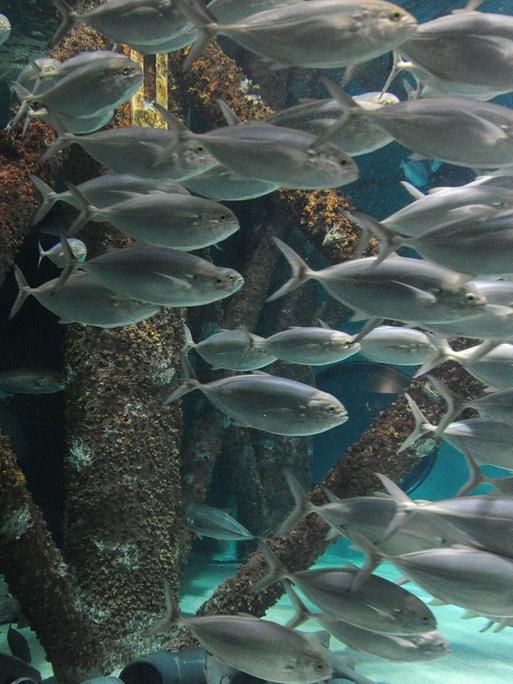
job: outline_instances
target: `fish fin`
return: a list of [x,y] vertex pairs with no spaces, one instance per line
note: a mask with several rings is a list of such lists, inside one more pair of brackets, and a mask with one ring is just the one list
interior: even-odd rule
[[272,238],[278,248],[287,260],[292,270],[291,278],[266,300],[268,302],[274,301],[279,298],[303,285],[306,281],[314,276],[315,272],[311,270],[301,257],[289,246],[278,238],[274,237]]
[[338,530],[336,527],[330,526],[327,532],[324,537],[324,541],[330,542],[333,541],[338,538],[344,536],[342,530]]
[[69,31],[76,21],[77,16],[75,12],[73,12],[71,8],[65,0],[51,0],[63,17],[62,21],[51,40],[50,47],[55,47]]
[[469,478],[465,484],[458,491],[454,497],[460,497],[466,495],[478,486],[484,483],[493,484],[493,480],[484,475],[477,463],[471,455],[465,451],[461,451],[464,457],[470,472]]
[[448,605],[447,602],[441,599],[436,598],[432,598],[428,603],[433,606],[443,606]]
[[41,157],[42,161],[45,161],[75,142],[79,142],[80,138],[70,131],[66,129],[61,117],[55,114],[52,114],[58,126],[57,131],[58,135],[54,142],[50,145]]
[[[509,621],[512,618],[506,617],[498,621],[497,625],[493,631],[497,633],[509,626]],[[481,631],[485,631],[483,627]],[[492,622],[493,624],[493,621],[489,621]]]
[[290,469],[284,468],[282,472],[285,478],[291,494],[294,500],[294,507],[285,519],[274,532],[273,537],[280,537],[294,527],[307,515],[313,512],[317,512],[317,507],[309,501],[307,494],[299,481]]
[[448,360],[457,360],[460,358],[458,352],[455,352],[450,346],[447,339],[434,335],[432,338],[437,351],[418,368],[413,377],[416,378],[421,376],[437,367]]
[[37,176],[31,174],[29,177],[31,181],[44,200],[37,210],[32,220],[32,225],[35,225],[41,221],[51,209],[59,196],[53,189]]
[[[17,125],[26,114],[29,117],[30,104],[35,100],[35,96],[23,86],[16,82],[11,82],[11,89],[16,95],[20,102],[20,106],[11,122],[9,124],[8,129],[15,128]],[[26,131],[26,126],[24,126],[24,131]]]
[[168,631],[180,620],[180,616],[178,606],[173,597],[172,589],[169,580],[165,577],[164,582],[165,612],[163,617],[148,629],[148,635],[156,635]]
[[323,486],[322,490],[328,501],[328,502],[333,503],[339,503],[343,500],[337,496],[329,489]]
[[451,392],[446,384],[441,380],[432,375],[428,375],[427,378],[433,386],[440,397],[444,399],[447,405],[447,412],[442,418],[433,436],[435,438],[440,437],[445,429],[463,409],[465,406],[465,402],[461,401]]
[[198,36],[182,66],[184,72],[189,70],[192,64],[203,50],[215,37],[219,31],[220,26],[217,21],[216,17],[211,13],[202,4],[199,0],[176,0],[176,4],[182,13],[194,26],[198,32]]
[[285,626],[290,629],[295,629],[301,625],[306,621],[312,618],[312,615],[293,589],[289,580],[285,579],[282,580],[282,584],[288,597],[292,604],[294,609],[294,613],[290,620],[286,624]]
[[364,325],[360,331],[352,340],[352,345],[360,342],[373,330],[379,326],[383,323],[384,319],[380,318],[370,318]]
[[469,0],[467,4],[464,8],[452,10],[451,14],[469,13],[474,11],[482,4],[484,0]]
[[321,328],[328,330],[331,330],[334,329],[323,320],[319,318],[318,317],[318,322]]
[[181,398],[196,389],[201,389],[202,386],[196,377],[192,367],[185,353],[181,352],[180,355],[182,371],[184,378],[184,382],[174,391],[169,395],[162,405],[166,406]]
[[465,610],[460,619],[466,620],[473,619],[481,617],[480,614],[475,612],[476,611],[469,610]]
[[18,312],[27,298],[35,291],[28,284],[20,268],[15,263],[13,267],[16,281],[18,288],[18,293],[10,312],[8,320],[11,320]]
[[355,530],[351,530],[351,538],[367,555],[366,561],[363,567],[357,572],[349,590],[350,592],[354,592],[358,591],[369,576],[387,557],[373,544],[363,535]]
[[41,263],[43,259],[46,255],[46,253],[43,248],[40,241],[38,239],[37,245],[38,243],[38,251],[39,255],[37,267],[37,270],[39,270]]
[[409,160],[416,161],[429,161],[432,159],[431,158],[419,153],[413,153],[408,156]]
[[[504,343],[506,340],[496,339],[490,339],[482,342],[472,354],[466,359],[466,363],[474,363],[483,357],[498,346]],[[510,307],[504,307],[507,309]]]
[[406,576],[403,576],[396,580],[394,583],[399,586],[403,586],[408,583],[411,582],[410,578]]
[[331,637],[330,631],[324,630],[316,630],[318,631],[304,633],[305,637],[317,644],[320,644],[324,649],[329,649],[329,645]]
[[340,118],[333,124],[325,129],[312,143],[311,147],[317,147],[329,141],[335,136],[345,127],[350,117],[357,114],[363,115],[364,110],[358,105],[354,101],[351,96],[333,82],[326,78],[321,78],[322,82],[328,91],[331,97],[337,101],[342,108],[342,112]]
[[[493,620],[490,619],[485,622],[485,624],[479,629],[479,633],[483,633],[487,631],[495,624]],[[498,631],[498,629],[493,630],[496,631]]]
[[90,204],[87,198],[79,188],[67,182],[66,185],[69,191],[79,205],[80,212],[78,216],[67,231],[67,235],[74,235],[84,227],[95,215],[97,208]]
[[435,426],[430,423],[416,403],[410,395],[406,393],[405,396],[409,407],[415,419],[415,426],[413,431],[406,439],[398,450],[398,454],[409,448],[421,437],[427,432],[435,430]]
[[391,282],[404,288],[415,294],[418,301],[423,303],[430,304],[435,304],[437,300],[435,295],[429,292],[425,291],[410,284],[401,282],[396,280],[392,280]]
[[268,544],[267,544],[261,540],[258,543],[258,547],[269,567],[269,572],[250,587],[251,593],[257,593],[267,587],[283,579],[288,578],[293,579],[279,558],[271,549]]
[[403,187],[410,195],[414,200],[418,200],[424,198],[426,195],[413,185],[407,181],[400,181],[400,183]]
[[375,473],[396,504],[396,511],[391,521],[380,540],[380,544],[386,541],[391,537],[402,527],[409,521],[410,515],[418,511],[418,506],[400,487],[384,474]]
[[228,126],[234,126],[240,124],[241,120],[229,105],[225,101],[220,98],[217,98],[216,102]]
[[185,340],[183,348],[181,350],[182,353],[186,354],[190,351],[196,346],[194,341],[192,335],[190,328],[185,324],[183,326],[184,336]]
[[177,136],[177,142],[180,134],[190,133],[190,131],[186,125],[182,122],[180,118],[155,101],[151,103],[152,108],[158,112],[164,120],[168,126],[168,130]]

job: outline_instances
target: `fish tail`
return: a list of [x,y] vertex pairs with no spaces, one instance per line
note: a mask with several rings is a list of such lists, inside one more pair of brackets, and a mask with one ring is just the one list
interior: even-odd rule
[[182,351],[180,354],[182,370],[184,377],[184,382],[176,390],[171,393],[163,403],[164,407],[180,399],[184,396],[196,389],[200,389],[202,386],[196,377],[188,359],[186,354]]
[[80,213],[70,227],[67,233],[69,235],[74,235],[88,223],[93,218],[97,208],[91,205],[87,198],[79,189],[79,188],[69,183],[66,183],[68,190],[79,205]]
[[55,204],[58,194],[40,178],[34,175],[30,175],[29,178],[43,198],[43,201],[33,218],[32,225],[36,225],[42,220]]
[[[25,115],[29,116],[29,112],[31,103],[35,98],[33,94],[20,84],[16,82],[11,82],[11,90],[13,91],[20,102],[20,106],[13,119],[8,126],[9,129],[16,127],[17,125]],[[26,131],[26,125],[22,131]]]
[[360,533],[352,529],[351,532],[351,538],[367,555],[366,562],[358,572],[353,581],[350,588],[350,592],[354,592],[358,591],[369,576],[381,563],[386,557],[379,549]]
[[282,470],[291,494],[294,500],[294,508],[274,532],[273,537],[276,538],[281,536],[294,527],[307,515],[310,513],[318,511],[318,507],[310,502],[304,489],[290,469],[286,468]]
[[488,477],[483,473],[474,459],[470,454],[463,451],[463,455],[465,459],[470,472],[469,480],[457,491],[456,497],[460,497],[465,495],[472,491],[475,488],[482,484],[494,484],[494,480]]
[[391,537],[409,520],[411,514],[418,510],[417,504],[395,483],[385,475],[380,473],[374,473],[380,480],[387,491],[393,499],[396,505],[396,511],[391,522],[380,539],[380,544],[386,541]]
[[62,118],[54,112],[53,114],[53,118],[56,124],[56,128],[58,135],[54,142],[51,144],[42,156],[43,161],[47,160],[70,145],[77,141],[78,136],[68,130]]
[[43,248],[39,240],[38,241],[38,247],[39,257],[37,267],[38,270],[40,266],[42,261],[47,255],[47,254]]
[[33,293],[33,289],[28,284],[20,268],[14,263],[14,274],[19,290],[16,298],[9,315],[9,320],[11,320],[18,312],[27,298],[31,294]]
[[171,584],[167,578],[164,581],[165,611],[164,616],[149,628],[148,633],[150,635],[157,635],[169,631],[181,618],[179,611],[178,605],[173,595]]
[[447,339],[433,335],[432,339],[437,351],[421,366],[417,370],[413,377],[416,378],[421,376],[429,372],[448,360],[460,361],[460,354],[451,348]]
[[410,447],[421,437],[426,433],[436,429],[427,419],[417,404],[409,394],[405,394],[409,407],[415,419],[415,426],[413,431],[406,439],[398,450],[398,454]]
[[490,339],[482,342],[473,353],[466,360],[467,363],[474,363],[483,357],[498,346],[504,343],[506,340],[498,339]]
[[272,238],[278,248],[286,258],[292,270],[292,277],[266,300],[268,302],[273,301],[298,288],[303,285],[306,281],[314,276],[315,272],[311,270],[299,255],[290,247],[278,238],[274,237]]
[[260,540],[258,544],[258,547],[270,568],[269,572],[254,584],[252,585],[251,590],[252,593],[256,593],[285,578],[290,577],[289,573],[278,557],[267,544]]
[[436,438],[440,436],[446,428],[463,409],[466,405],[466,402],[457,398],[449,389],[447,385],[441,380],[429,374],[428,378],[438,394],[447,402],[447,411],[437,427],[434,436]]
[[383,261],[407,241],[407,237],[403,236],[372,217],[359,212],[352,212],[344,209],[343,215],[359,228],[361,232],[361,237],[358,244],[367,245],[370,233],[380,239],[380,246],[378,255],[370,268],[373,269]]
[[72,27],[76,20],[77,15],[71,8],[65,0],[52,0],[53,3],[62,16],[62,20],[50,43],[50,47],[56,46],[69,31]]
[[194,26],[198,32],[198,36],[182,66],[183,71],[188,71],[193,63],[204,49],[215,37],[219,31],[219,25],[216,18],[197,0],[176,0],[179,9],[182,13]]
[[195,347],[195,343],[190,329],[185,323],[183,327],[184,333],[185,342],[180,353],[187,354]]
[[293,589],[289,580],[283,580],[282,585],[294,608],[294,613],[290,620],[286,624],[285,626],[290,629],[295,629],[312,617],[312,615]]

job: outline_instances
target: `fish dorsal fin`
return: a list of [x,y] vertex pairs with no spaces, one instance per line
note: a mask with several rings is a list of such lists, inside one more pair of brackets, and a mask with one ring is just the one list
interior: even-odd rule
[[407,192],[416,200],[421,199],[425,197],[425,194],[423,193],[417,188],[413,185],[407,181],[401,181],[400,183]]
[[226,122],[228,126],[232,126],[240,124],[241,120],[229,105],[221,99],[217,99],[216,101]]

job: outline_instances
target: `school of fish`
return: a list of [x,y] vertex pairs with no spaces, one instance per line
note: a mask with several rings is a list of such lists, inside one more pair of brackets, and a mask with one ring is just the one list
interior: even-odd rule
[[[290,278],[267,298],[273,302],[313,279],[364,323],[361,333],[351,334],[319,324],[278,331],[264,338],[245,329],[221,330],[197,342],[186,325],[180,363],[184,381],[173,389],[165,405],[197,389],[234,424],[284,436],[316,435],[352,419],[338,398],[313,386],[259,370],[276,362],[317,366],[339,363],[358,353],[377,363],[418,367],[418,376],[452,359],[483,383],[483,394],[464,403],[435,378],[432,385],[449,407],[439,426],[432,425],[408,396],[416,427],[401,448],[408,448],[427,433],[446,440],[467,459],[469,480],[455,498],[439,501],[415,501],[384,475],[379,475],[386,494],[339,499],[326,491],[327,503],[314,506],[290,469],[283,472],[295,505],[273,536],[285,534],[307,515],[319,515],[329,527],[331,538],[347,537],[368,555],[363,570],[353,565],[292,572],[277,555],[269,541],[257,541],[270,570],[253,588],[254,592],[283,581],[296,611],[288,626],[252,616],[216,615],[189,618],[181,615],[166,584],[166,614],[152,629],[154,634],[182,621],[215,660],[255,677],[285,684],[318,682],[336,675],[364,684],[370,680],[295,627],[310,619],[353,649],[396,662],[436,659],[451,652],[430,607],[405,588],[373,573],[386,560],[440,602],[456,605],[503,628],[513,622],[513,186],[513,110],[487,101],[498,94],[513,92],[513,17],[479,11],[480,0],[471,0],[466,8],[422,24],[398,5],[382,0],[213,0],[206,6],[199,0],[110,0],[81,15],[63,0],[52,0],[63,20],[51,44],[56,45],[75,23],[90,26],[112,41],[150,55],[191,46],[183,67],[187,70],[211,41],[225,35],[271,66],[328,69],[357,65],[393,51],[393,69],[382,92],[352,96],[325,78],[326,98],[303,102],[260,121],[241,121],[225,102],[219,103],[226,125],[198,134],[164,108],[156,105],[168,128],[107,128],[116,107],[130,99],[144,81],[140,66],[116,49],[81,53],[63,62],[43,56],[27,65],[12,87],[20,105],[11,126],[42,118],[58,132],[43,158],[48,159],[75,143],[107,169],[105,174],[58,193],[39,177],[30,177],[43,200],[32,221],[38,225],[58,201],[74,206],[77,216],[53,246],[39,246],[40,259],[50,258],[62,275],[32,288],[17,265],[14,272],[19,292],[10,314],[12,319],[30,294],[63,322],[111,328],[144,321],[166,307],[196,307],[228,298],[245,285],[242,274],[191,252],[223,242],[240,229],[238,216],[223,201],[245,201],[285,188],[305,190],[342,187],[358,179],[357,156],[369,154],[395,140],[413,152],[412,161],[433,160],[432,171],[444,162],[476,171],[476,178],[462,186],[434,188],[425,193],[404,181],[413,201],[381,222],[356,208],[345,214],[362,231],[362,245],[371,235],[379,239],[378,253],[315,270],[285,241],[273,239],[291,270]],[[252,540],[256,537],[227,513],[203,504],[186,503],[183,522],[196,534],[223,540]],[[0,374],[1,395],[62,391],[63,380],[40,371],[22,369]],[[89,258],[79,231],[89,222],[107,222],[135,240],[132,245]],[[190,358],[194,353],[214,369],[229,371],[211,382],[198,381]],[[401,71],[417,81],[403,102],[386,90]],[[427,182],[424,167],[403,164],[405,176]],[[455,336],[473,339],[475,345],[456,352],[449,341]],[[505,477],[489,478],[480,468],[490,464],[503,469]],[[495,493],[464,496],[483,483],[495,488]],[[403,245],[414,249],[421,258],[395,254]],[[473,408],[479,417],[457,419],[464,408]],[[307,609],[296,589],[316,608]]]

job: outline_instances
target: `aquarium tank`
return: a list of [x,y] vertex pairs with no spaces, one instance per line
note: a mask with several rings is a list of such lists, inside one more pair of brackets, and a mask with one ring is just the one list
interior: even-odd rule
[[3,0],[0,14],[0,684],[259,684],[344,684],[511,684],[512,680],[513,568],[513,5],[499,0]]

